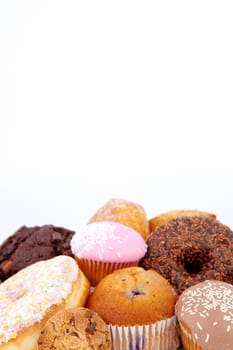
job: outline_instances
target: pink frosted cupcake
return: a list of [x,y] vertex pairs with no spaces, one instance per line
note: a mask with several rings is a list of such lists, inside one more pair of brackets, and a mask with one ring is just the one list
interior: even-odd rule
[[139,261],[145,254],[147,249],[147,245],[139,233],[134,230],[119,223],[107,221],[95,222],[79,228],[71,239],[71,249],[78,264],[89,280],[94,287],[104,276],[111,273],[115,270],[132,266],[137,266]]

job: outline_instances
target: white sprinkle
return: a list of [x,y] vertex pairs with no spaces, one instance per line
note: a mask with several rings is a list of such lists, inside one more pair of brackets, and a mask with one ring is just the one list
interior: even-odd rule
[[196,332],[194,335],[194,336],[197,340],[198,338],[198,336]]
[[113,250],[113,247],[112,246],[108,246],[109,251],[110,250]]
[[219,323],[217,321],[213,323],[213,326],[215,326]]
[[205,341],[205,343],[208,343],[209,339],[209,333],[207,333]]
[[228,315],[223,317],[224,321],[228,321],[231,322],[231,318],[232,320],[231,316]]
[[202,330],[203,329],[199,322],[196,323],[199,329]]
[[98,251],[98,255],[101,261],[102,261],[103,258],[101,253],[99,249],[98,249],[97,253]]
[[[74,265],[74,261],[67,256],[58,256],[52,259],[44,261],[40,261],[27,267],[5,281],[0,287],[0,348],[5,347],[4,343],[13,338],[22,331],[33,325],[37,322],[40,322],[53,305],[59,304],[63,300],[70,294],[73,282],[76,281],[79,274],[78,265]],[[7,313],[9,317],[6,317]]]
[[121,255],[120,252],[117,252],[117,255],[120,259]]
[[230,332],[231,326],[229,324],[227,327],[227,332]]

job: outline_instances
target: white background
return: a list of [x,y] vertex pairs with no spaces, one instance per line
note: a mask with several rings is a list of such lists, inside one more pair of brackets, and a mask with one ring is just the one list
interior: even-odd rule
[[124,198],[141,204],[145,209],[149,218],[172,209],[196,209],[214,212],[222,222],[233,228],[233,141],[231,123],[233,113],[233,1],[173,1],[114,1],[42,0],[38,1],[0,0],[0,230],[0,239],[5,238],[23,224],[30,226],[50,223],[73,229],[86,222],[98,208],[111,198]]

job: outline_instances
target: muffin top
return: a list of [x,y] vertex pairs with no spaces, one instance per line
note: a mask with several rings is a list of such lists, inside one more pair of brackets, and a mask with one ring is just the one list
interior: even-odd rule
[[154,231],[157,227],[173,219],[180,217],[191,217],[195,216],[204,217],[208,217],[214,219],[216,219],[216,215],[212,213],[196,210],[172,210],[167,212],[166,212],[154,217],[149,220],[149,231],[150,233]]
[[140,234],[131,228],[115,222],[106,222],[97,222],[85,225],[77,229],[77,230],[71,241],[71,248],[74,255],[80,259],[87,259],[105,262],[131,262],[139,260],[146,252],[146,244]]
[[149,226],[145,210],[142,206],[129,200],[118,198],[111,199],[101,207],[97,211],[91,218],[89,221],[89,223],[100,221],[111,221],[120,223],[124,225],[132,228],[136,231],[140,233],[145,240],[149,233]]
[[0,246],[0,280],[4,281],[22,269],[38,261],[47,260],[59,255],[65,255],[72,256],[70,245],[71,238],[75,232],[65,228],[52,225],[44,225],[42,226],[35,226],[31,227],[23,226],[19,228],[16,232],[8,237]]
[[176,313],[178,321],[185,330],[194,337],[195,341],[200,345],[203,350],[208,349],[214,350],[227,349],[232,349],[233,339],[233,286],[227,283],[215,280],[207,280],[188,288],[180,295],[176,305]]
[[88,299],[87,303],[87,307],[95,311],[109,324],[122,326],[150,324],[160,320],[171,318],[174,314],[174,309],[177,298],[176,293],[167,280],[153,270],[145,270],[139,267],[131,267],[117,270],[100,281]]

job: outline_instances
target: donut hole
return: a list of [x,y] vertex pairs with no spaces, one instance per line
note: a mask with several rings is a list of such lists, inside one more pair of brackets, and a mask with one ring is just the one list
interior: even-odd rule
[[195,260],[191,262],[187,261],[184,261],[184,267],[186,271],[190,274],[195,274],[199,273],[202,269],[202,265],[199,260]]
[[188,247],[190,248],[184,250],[183,252],[181,261],[185,270],[188,274],[193,275],[200,273],[204,268],[207,263],[211,260],[210,253],[208,249],[196,249],[192,248]]

